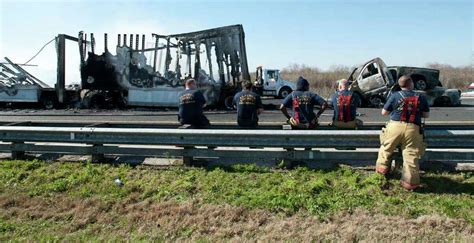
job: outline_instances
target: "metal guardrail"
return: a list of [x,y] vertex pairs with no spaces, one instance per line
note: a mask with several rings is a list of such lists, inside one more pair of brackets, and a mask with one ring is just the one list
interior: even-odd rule
[[[173,157],[183,157],[186,163],[190,163],[194,157],[210,157],[248,159],[270,158],[278,160],[338,161],[352,163],[358,161],[375,161],[377,154],[376,150],[379,146],[379,137],[380,131],[376,130],[246,130],[220,130],[176,129],[80,127],[41,127],[19,126],[0,126],[0,151],[7,152],[12,152],[13,157],[21,157],[26,152],[42,152],[73,154],[93,154],[93,160],[100,160],[105,154],[112,155],[131,155]],[[430,149],[425,156],[425,160],[434,161],[442,160],[465,161],[474,161],[474,130],[441,129],[427,130],[425,134],[425,141]],[[463,149],[466,151],[435,151],[431,149]],[[361,150],[363,147],[373,151]]]
[[[154,129],[120,128],[72,127],[52,127],[0,126],[0,140],[11,142],[25,141],[38,142],[80,143],[93,144],[131,144],[154,145],[209,146],[242,147],[259,147],[306,148],[328,148],[341,147],[374,148],[379,146],[379,137],[380,131],[374,130],[216,130],[194,129]],[[468,141],[474,141],[474,130],[461,130],[440,129],[425,131],[426,142],[430,148],[474,148],[474,144]]]
[[[57,127],[93,127],[116,128],[143,128],[166,129],[175,129],[181,126],[178,122],[146,121],[97,121],[65,120],[45,120],[37,121],[25,120],[23,121],[0,121],[0,126],[14,126]],[[474,123],[472,122],[442,123],[434,123],[432,122],[425,125],[425,130],[437,130],[441,129],[458,130],[474,130]],[[209,129],[228,130],[244,130],[247,129],[238,127],[236,122],[213,122]],[[258,127],[253,130],[282,130],[283,123],[279,122],[261,122]],[[380,130],[385,124],[385,122],[365,122],[361,130]],[[337,128],[330,126],[328,122],[321,122],[317,130],[338,130]]]

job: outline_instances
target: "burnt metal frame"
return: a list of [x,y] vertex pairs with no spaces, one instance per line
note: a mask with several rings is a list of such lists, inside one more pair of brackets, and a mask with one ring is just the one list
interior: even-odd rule
[[[199,31],[186,33],[168,35],[152,34],[155,39],[155,48],[144,49],[141,51],[154,51],[154,62],[153,67],[156,72],[156,61],[157,51],[163,49],[167,49],[165,65],[165,72],[169,70],[169,64],[171,61],[170,48],[181,48],[187,50],[186,55],[190,58],[192,52],[194,51],[196,60],[195,59],[194,77],[196,78],[201,67],[201,63],[199,53],[200,45],[203,44],[206,46],[206,52],[209,65],[209,70],[211,79],[213,75],[212,70],[211,51],[212,47],[216,48],[215,57],[216,55],[219,72],[219,77],[221,81],[225,81],[223,62],[226,64],[227,76],[229,81],[231,75],[228,69],[229,66],[240,64],[240,71],[238,67],[234,67],[235,72],[241,72],[242,78],[244,80],[250,80],[250,73],[249,75],[245,43],[245,36],[242,25],[233,25],[223,27]],[[215,41],[220,42],[221,38],[227,38],[232,35],[238,35],[239,44],[237,60],[231,58],[230,63],[227,59],[228,58],[222,59],[223,54],[227,56],[237,56],[237,53],[233,54],[229,53],[222,53],[220,43],[216,43]],[[166,40],[167,45],[162,47],[158,46],[160,38]],[[240,81],[238,75],[233,75],[233,85]],[[176,39],[178,43],[172,43],[170,39]],[[194,50],[189,46],[194,45]]]

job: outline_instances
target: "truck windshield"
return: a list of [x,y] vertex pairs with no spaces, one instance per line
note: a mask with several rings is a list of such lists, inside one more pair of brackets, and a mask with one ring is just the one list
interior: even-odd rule
[[276,71],[268,71],[268,78],[271,79],[275,79],[275,75],[276,77],[275,72]]
[[388,68],[384,66],[383,69],[383,74],[385,77],[387,81],[389,86],[392,86],[395,82],[394,83],[394,78],[392,73]]
[[355,68],[352,72],[348,79],[348,81],[353,81],[359,76],[360,70],[363,68],[361,67],[357,68]]

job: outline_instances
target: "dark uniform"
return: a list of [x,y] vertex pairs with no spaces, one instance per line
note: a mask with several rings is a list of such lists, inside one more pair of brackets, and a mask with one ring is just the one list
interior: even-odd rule
[[357,105],[360,101],[358,96],[353,94],[353,92],[348,90],[341,90],[333,94],[330,99],[331,105],[334,109],[334,112],[332,125],[337,127],[344,128],[354,128],[358,126],[362,125],[362,121],[356,119],[356,115]]
[[198,127],[208,126],[210,124],[208,119],[204,116],[202,108],[206,101],[201,91],[188,89],[182,92],[179,97],[179,122],[182,124],[187,124],[192,125]]
[[383,130],[380,136],[381,145],[378,156],[376,167],[376,171],[382,174],[387,174],[391,166],[390,158],[395,148],[401,144],[403,159],[403,166],[401,182],[403,187],[410,189],[414,189],[420,184],[419,167],[418,160],[423,156],[425,149],[425,145],[423,141],[423,136],[420,130],[421,121],[423,112],[429,112],[429,106],[425,97],[412,91],[404,90],[392,94],[387,101],[384,107],[385,110],[391,112],[390,115],[391,120]]
[[260,96],[253,92],[247,90],[243,90],[235,95],[233,99],[233,103],[237,108],[237,117],[238,125],[242,127],[256,127],[258,124],[258,117],[257,110],[263,108]]
[[[298,91],[293,91],[293,92],[285,98],[282,104],[287,108],[293,108],[293,119],[297,120],[297,123],[302,124],[309,124],[315,120],[316,116],[314,112],[314,106],[318,104],[322,106],[325,102],[325,100],[316,94],[309,91]],[[308,128],[313,128],[312,126]]]
[[[421,125],[422,112],[429,112],[430,110],[428,103],[425,96],[418,94],[413,91],[400,91],[392,94],[389,98],[384,106],[384,109],[391,112],[390,117],[391,121],[402,121],[406,122],[413,123],[419,126]],[[418,102],[414,103],[415,100],[418,100]]]

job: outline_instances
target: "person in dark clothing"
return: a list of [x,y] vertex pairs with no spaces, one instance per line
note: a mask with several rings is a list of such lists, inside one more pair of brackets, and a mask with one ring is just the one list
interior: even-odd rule
[[[408,88],[402,87],[402,90],[394,93],[390,96],[384,106],[384,110],[386,111],[384,115],[390,114],[390,119],[391,121],[412,123],[418,126],[421,126],[421,121],[424,114],[428,114],[430,110],[429,105],[425,96],[417,93],[413,91],[413,88],[407,87]],[[405,106],[403,106],[410,102],[407,101],[409,98],[417,101],[417,105],[416,110],[404,110]],[[409,81],[404,82],[413,82],[410,77]],[[411,97],[416,97],[412,98]]]
[[346,79],[338,80],[338,90],[331,96],[330,100],[330,104],[334,110],[333,120],[331,125],[340,128],[346,128],[353,129],[362,126],[362,121],[356,118],[356,114],[357,104],[360,102],[359,97],[349,90],[349,84]]
[[179,113],[178,117],[179,121],[182,125],[191,125],[195,127],[205,127],[210,125],[209,121],[203,113],[203,109],[206,105],[206,101],[201,91],[197,89],[196,83],[194,79],[188,79],[185,84],[186,90],[180,93],[179,98]]
[[[289,124],[294,128],[301,129],[312,129],[317,127],[319,117],[324,111],[327,107],[326,101],[318,95],[314,93],[309,91],[309,84],[307,80],[300,76],[297,82],[297,89],[287,96],[281,104],[280,109],[287,119]],[[321,108],[316,115],[314,112],[314,105],[320,105]],[[293,111],[293,116],[290,115],[287,109],[292,107]]]
[[254,127],[258,126],[258,115],[263,111],[263,107],[260,96],[253,92],[252,91],[252,82],[248,81],[244,81],[242,84],[242,91],[236,94],[233,99],[233,104],[237,109],[237,122],[240,127]]

